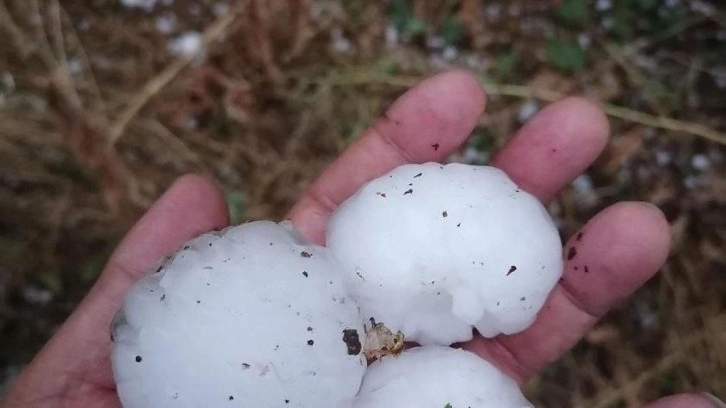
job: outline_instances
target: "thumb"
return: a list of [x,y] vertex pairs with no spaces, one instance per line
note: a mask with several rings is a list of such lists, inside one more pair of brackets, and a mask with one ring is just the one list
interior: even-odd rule
[[647,405],[642,408],[726,408],[726,404],[714,396],[709,394],[682,394],[674,396],[667,397]]

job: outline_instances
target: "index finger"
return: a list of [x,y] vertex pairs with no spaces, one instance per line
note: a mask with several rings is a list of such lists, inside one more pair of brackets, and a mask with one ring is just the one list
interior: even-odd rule
[[364,132],[359,140],[330,165],[305,192],[288,216],[303,234],[319,243],[323,243],[326,222],[333,210],[365,183],[403,164],[442,160],[455,151],[474,129],[485,106],[485,94],[475,76],[465,71],[451,71],[431,77],[402,95],[389,109],[380,120]]

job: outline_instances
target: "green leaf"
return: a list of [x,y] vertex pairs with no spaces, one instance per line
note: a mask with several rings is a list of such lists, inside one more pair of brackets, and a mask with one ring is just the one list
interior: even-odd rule
[[243,193],[237,190],[231,190],[226,195],[226,199],[230,214],[230,219],[233,224],[237,224],[243,221],[244,216],[245,212],[245,198]]
[[343,124],[342,134],[342,138],[346,145],[356,140],[363,132],[367,127],[367,122],[363,122],[359,120]]
[[497,55],[496,62],[496,73],[498,77],[510,77],[514,74],[517,67],[518,61],[518,57],[516,53],[512,52],[504,52]]
[[660,384],[659,385],[659,389],[670,394],[677,392],[679,380],[678,382],[679,376],[675,372],[671,370],[661,374],[659,380]]
[[591,20],[590,9],[587,0],[565,0],[557,7],[556,14],[559,19],[565,23],[578,26],[584,26]]
[[79,274],[82,281],[86,282],[90,282],[95,280],[100,274],[103,269],[104,263],[103,259],[96,259],[92,258],[80,264]]
[[611,25],[608,30],[611,33],[621,40],[625,40],[633,36],[633,25],[636,14],[630,4],[626,2],[616,2],[611,18]]
[[580,72],[585,68],[586,62],[586,52],[576,42],[567,42],[559,40],[551,39],[547,41],[546,48],[548,57],[553,66],[561,70],[569,72]]
[[378,70],[386,74],[391,75],[396,75],[401,73],[401,68],[399,64],[395,59],[391,58],[383,57],[377,64]]
[[447,45],[456,45],[460,41],[462,37],[463,29],[462,25],[457,18],[453,15],[449,15],[443,20],[442,27],[442,37],[444,41]]
[[403,32],[404,36],[412,37],[422,33],[425,31],[425,24],[420,20],[414,17],[409,20],[409,21],[406,27]]
[[409,6],[405,0],[394,0],[389,7],[388,13],[389,21],[403,37],[411,37],[421,33],[425,30],[425,24],[415,17]]
[[2,261],[6,258],[14,257],[22,250],[25,245],[23,241],[23,237],[19,236],[18,237],[4,236],[0,235],[0,261]]
[[495,146],[496,139],[493,133],[489,129],[485,128],[483,129],[477,130],[473,133],[472,138],[473,147],[479,152],[484,153],[488,153],[492,151]]
[[51,270],[43,273],[38,276],[38,280],[44,288],[50,291],[55,294],[59,294],[63,292],[63,282],[57,270]]
[[635,0],[637,7],[644,11],[647,11],[653,9],[658,5],[658,1],[656,0]]

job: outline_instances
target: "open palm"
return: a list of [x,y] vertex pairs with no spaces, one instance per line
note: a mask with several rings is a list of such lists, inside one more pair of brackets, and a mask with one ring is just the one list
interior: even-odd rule
[[[226,226],[229,221],[224,199],[208,181],[196,176],[185,176],[175,183],[131,230],[112,256],[99,280],[75,311],[22,374],[7,396],[4,408],[35,407],[120,407],[111,371],[109,325],[129,287],[163,256],[198,234]],[[668,255],[670,237],[667,223],[656,208],[644,203],[619,203],[605,210],[594,218],[568,242],[564,274],[533,326],[520,334],[489,339],[476,338],[464,346],[495,363],[521,383],[571,348],[607,310],[625,298],[658,271]],[[369,129],[311,185],[289,215],[300,231],[322,244],[326,220],[334,209],[364,183],[404,163],[441,161],[462,144],[473,129],[485,106],[485,94],[473,76],[464,72],[448,72],[428,79],[399,98],[383,117]],[[568,98],[547,107],[522,128],[494,158],[492,164],[502,169],[523,188],[546,202],[587,167],[604,148],[609,130],[607,120],[598,108],[582,99]],[[655,402],[649,408],[714,407],[713,403],[698,395],[682,395]],[[588,265],[586,273],[576,265]]]

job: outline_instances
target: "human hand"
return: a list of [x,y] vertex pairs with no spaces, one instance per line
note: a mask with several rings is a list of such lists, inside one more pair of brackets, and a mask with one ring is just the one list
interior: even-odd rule
[[[229,222],[225,201],[211,183],[197,176],[186,176],[177,181],[152,207],[132,229],[113,254],[100,278],[80,305],[21,375],[7,396],[4,408],[35,407],[120,407],[111,370],[109,326],[128,289],[162,257],[175,250],[184,242],[201,233],[225,227]],[[601,212],[567,243],[564,275],[533,325],[522,333],[492,339],[476,338],[463,346],[488,359],[521,383],[571,348],[606,311],[628,296],[653,275],[665,262],[670,244],[668,224],[656,207],[641,203],[619,203]],[[356,191],[363,183],[407,162],[441,161],[455,150],[472,131],[485,105],[485,95],[474,77],[464,72],[449,72],[432,77],[399,98],[383,117],[363,134],[360,139],[329,166],[304,194],[289,215],[299,230],[318,243],[322,243],[326,221],[335,207]],[[523,188],[546,202],[587,167],[599,154],[605,145],[608,133],[607,119],[599,109],[582,99],[569,98],[548,106],[522,128],[494,158],[492,164],[502,169]],[[719,406],[704,396],[690,394],[667,398],[651,404],[647,408],[713,408]],[[573,269],[579,265],[588,265],[588,273]]]

